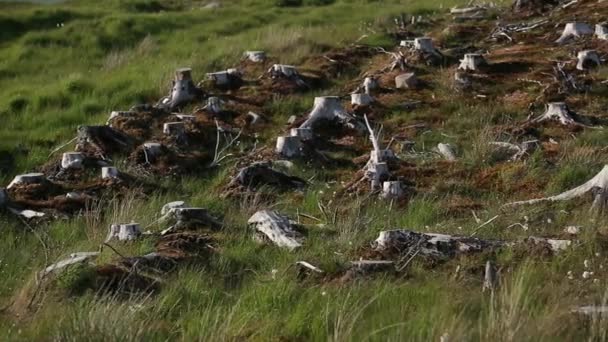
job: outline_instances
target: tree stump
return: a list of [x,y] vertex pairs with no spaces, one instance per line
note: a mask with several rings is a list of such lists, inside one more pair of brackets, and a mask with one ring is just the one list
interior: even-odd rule
[[206,78],[213,83],[214,86],[222,88],[223,87],[234,87],[242,85],[242,74],[236,69],[232,68],[224,71],[215,72],[206,74]]
[[173,201],[175,202],[170,202],[164,205],[161,209],[161,215],[164,216],[168,214],[174,210],[175,209],[183,208],[187,206],[186,202],[182,201]]
[[564,44],[568,42],[573,39],[581,37],[587,35],[592,35],[594,32],[592,28],[588,24],[579,22],[575,22],[571,23],[567,23],[565,27],[561,36],[556,41],[557,44]]
[[458,68],[459,70],[470,71],[478,71],[480,67],[488,65],[482,54],[465,54],[463,59],[461,61],[460,59],[460,64]]
[[217,114],[221,113],[222,109],[222,102],[220,98],[216,97],[209,97],[207,100],[206,106],[203,108],[205,109],[211,113],[216,114]]
[[160,100],[159,107],[165,108],[171,110],[182,106],[202,96],[202,91],[196,87],[192,79],[191,73],[192,69],[190,68],[181,68],[176,70],[175,74],[175,78],[172,84],[170,95]]
[[601,62],[599,55],[596,50],[585,50],[578,52],[577,57],[578,60],[576,68],[579,70],[585,70],[600,66]]
[[382,197],[385,199],[392,199],[397,200],[402,199],[405,195],[405,194],[402,183],[399,181],[384,181],[383,184]]
[[263,210],[255,213],[248,221],[248,225],[260,234],[278,246],[293,250],[302,246],[301,242],[303,239],[302,235],[293,228],[288,218],[275,211]]
[[314,135],[312,129],[308,128],[292,128],[290,131],[290,135],[294,137],[298,137],[303,141],[308,141],[313,139]]
[[108,242],[116,238],[119,241],[129,241],[137,239],[141,234],[141,229],[139,223],[132,223],[128,224],[112,224],[110,227],[110,231],[105,241]]
[[378,82],[374,77],[367,77],[364,79],[363,86],[364,90],[366,94],[371,95],[371,92],[379,87]]
[[184,122],[167,122],[169,123],[164,123],[163,128],[163,132],[164,134],[173,138],[179,143],[185,143],[187,139],[186,138],[186,127]]
[[13,180],[10,182],[6,189],[10,189],[15,186],[26,184],[32,184],[41,183],[45,181],[46,181],[45,175],[42,173],[29,173],[27,174],[23,174],[15,176]]
[[373,101],[373,99],[369,94],[365,93],[354,93],[352,94],[351,95],[351,104],[354,106],[369,106]]
[[390,176],[388,165],[386,162],[379,162],[377,163],[370,163],[367,170],[366,175],[371,181],[371,187],[372,191],[380,189],[383,182],[387,180]]
[[102,167],[101,170],[101,178],[104,179],[115,179],[119,178],[119,172],[117,168],[115,167]]
[[302,140],[297,136],[282,136],[277,138],[275,152],[287,158],[290,158],[302,156]]
[[397,89],[409,89],[416,88],[418,84],[418,80],[415,74],[416,73],[404,73],[406,74],[402,74],[395,77],[395,84]]
[[337,121],[348,126],[349,127],[354,128],[354,118],[346,112],[341,103],[339,97],[335,96],[326,96],[322,97],[315,97],[312,111],[310,113],[308,118],[299,128],[308,128],[313,129],[316,124],[323,120],[332,121]]
[[83,154],[79,152],[65,152],[67,153],[63,153],[62,158],[61,165],[62,169],[79,169],[83,167],[84,157],[85,159],[84,154]]
[[266,59],[266,53],[263,51],[247,51],[244,53],[244,57],[250,61],[256,63],[260,63],[265,61]]
[[599,40],[608,40],[608,24],[596,24],[595,29],[595,34]]
[[532,121],[535,122],[540,122],[554,120],[559,122],[563,125],[581,125],[574,119],[573,114],[574,114],[568,107],[566,103],[562,102],[553,102],[547,104],[547,108],[544,114],[540,117]]
[[280,77],[291,78],[299,77],[299,74],[296,67],[295,66],[278,64],[274,64],[269,70],[271,77],[276,78]]
[[436,64],[440,63],[443,59],[443,55],[439,51],[439,50],[434,47],[432,39],[427,37],[422,37],[414,39],[414,50],[425,60],[427,64]]

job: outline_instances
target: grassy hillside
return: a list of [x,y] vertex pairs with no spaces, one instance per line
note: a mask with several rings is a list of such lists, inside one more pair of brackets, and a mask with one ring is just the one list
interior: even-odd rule
[[[515,127],[531,113],[539,115],[545,102],[565,100],[580,113],[603,122],[606,118],[608,69],[601,67],[588,77],[594,86],[583,92],[547,96],[541,85],[521,79],[545,79],[554,60],[571,59],[574,50],[591,47],[608,54],[607,42],[587,41],[559,49],[552,44],[559,32],[551,24],[521,35],[518,43],[486,41],[495,21],[455,22],[446,10],[465,1],[407,1],[337,0],[328,5],[306,0],[300,7],[278,6],[275,1],[251,0],[222,1],[218,9],[199,1],[81,1],[47,5],[0,2],[0,120],[0,182],[5,185],[17,174],[40,169],[60,157],[49,152],[73,138],[79,125],[104,124],[110,111],[156,101],[167,93],[175,68],[191,66],[196,82],[206,73],[239,65],[244,50],[264,50],[275,60],[321,74],[320,65],[332,53],[348,51],[352,43],[392,51],[401,39],[429,34],[452,61],[436,67],[418,64],[412,67],[424,82],[420,90],[379,94],[380,105],[373,114],[375,124],[384,126],[384,144],[397,135],[416,141],[417,154],[399,153],[404,162],[399,172],[412,185],[406,203],[387,202],[369,194],[339,195],[361,166],[352,161],[372,148],[365,135],[354,137],[351,145],[334,138],[334,144],[350,148],[327,154],[340,162],[326,164],[298,159],[287,172],[310,181],[304,191],[248,193],[237,198],[225,197],[226,185],[241,161],[265,157],[290,116],[307,114],[316,95],[348,94],[369,70],[377,71],[390,62],[390,56],[377,51],[348,60],[350,65],[311,90],[283,96],[267,95],[254,86],[221,95],[261,99],[256,107],[269,121],[259,131],[250,133],[220,168],[176,175],[140,175],[138,186],[107,193],[83,212],[30,223],[4,211],[0,212],[0,334],[9,340],[241,340],[430,341],[448,335],[450,340],[605,340],[605,317],[582,318],[569,312],[575,306],[605,302],[607,217],[589,214],[590,197],[566,203],[506,209],[500,207],[506,202],[555,194],[583,183],[601,170],[608,160],[605,145],[608,134],[604,129],[540,127],[524,134],[538,136],[542,147],[524,160],[509,162],[496,159],[488,142],[521,137]],[[97,293],[86,289],[90,269],[76,267],[49,284],[37,285],[36,274],[46,266],[76,251],[97,251],[112,223],[134,221],[156,233],[167,227],[156,224],[162,205],[177,199],[205,208],[223,220],[223,230],[213,233],[213,252],[166,275],[157,275],[160,289],[154,293]],[[553,256],[530,247],[463,257],[432,265],[417,257],[400,272],[375,274],[346,282],[341,276],[348,262],[364,257],[380,231],[397,228],[510,240],[534,236],[572,238],[574,247]],[[246,221],[257,209],[274,208],[307,226],[305,246],[293,252],[253,241]],[[469,93],[454,91],[455,58],[476,49],[488,50],[490,61],[512,63],[512,58],[525,58],[528,68],[516,72],[515,68],[480,79]],[[154,251],[156,240],[151,237],[103,248],[99,264]],[[554,12],[555,25],[590,15],[590,23],[599,22],[605,6],[583,0],[579,10]],[[501,283],[497,291],[481,293],[485,260],[497,263]],[[458,146],[458,160],[452,163],[439,159],[432,149],[441,141]],[[324,276],[299,277],[293,263],[304,259],[325,271]],[[398,33],[393,19],[402,13],[426,18]],[[117,156],[114,164],[126,170],[131,164],[126,156]],[[580,235],[571,236],[563,232],[566,226],[582,226]],[[381,84],[391,84],[397,70],[382,75]],[[246,154],[255,141],[261,148],[256,158]],[[420,100],[421,105],[410,110],[402,104]],[[494,8],[491,19],[509,9]],[[589,279],[582,279],[582,271],[594,271]],[[426,124],[424,130],[411,129],[415,124]],[[529,20],[504,16],[514,22]]]

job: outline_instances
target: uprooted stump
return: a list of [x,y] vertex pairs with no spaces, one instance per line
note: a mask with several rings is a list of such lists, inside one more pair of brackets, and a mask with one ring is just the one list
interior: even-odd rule
[[578,61],[576,66],[577,70],[587,70],[596,67],[600,66],[601,62],[599,55],[596,50],[585,50],[578,52],[577,57]]
[[175,71],[175,78],[172,83],[172,87],[169,95],[163,98],[158,102],[157,107],[172,110],[183,106],[195,100],[200,99],[204,96],[204,92],[201,89],[197,88],[192,79],[191,70],[190,68],[182,68]]
[[306,181],[298,177],[288,175],[284,173],[272,169],[269,163],[259,162],[243,168],[241,169],[231,182],[231,185],[239,185],[248,188],[255,188],[266,185],[282,189],[299,189],[304,187],[308,184]]
[[591,210],[594,210],[602,212],[606,209],[608,202],[608,165],[605,165],[599,173],[587,182],[575,188],[554,196],[523,201],[518,201],[505,204],[504,207],[513,207],[523,205],[530,205],[545,202],[553,202],[569,200],[580,197],[588,193],[591,193],[593,200]]
[[295,230],[289,219],[275,211],[263,210],[255,213],[248,221],[248,225],[256,231],[256,238],[262,240],[260,241],[268,240],[280,247],[284,247],[292,250],[302,246],[303,237],[301,233]]
[[77,131],[76,152],[89,152],[92,154],[97,154],[105,158],[106,155],[121,152],[127,152],[131,150],[134,142],[132,138],[120,131],[108,126],[79,126]]
[[567,23],[565,27],[561,36],[555,42],[559,44],[564,44],[574,39],[588,35],[594,34],[594,30],[588,24],[579,22],[575,22],[571,23]]

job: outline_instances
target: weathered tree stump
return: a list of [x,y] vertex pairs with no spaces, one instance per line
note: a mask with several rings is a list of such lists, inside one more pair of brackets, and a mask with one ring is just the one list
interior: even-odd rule
[[139,223],[130,223],[128,224],[113,224],[110,226],[110,230],[108,235],[105,241],[108,242],[116,238],[119,241],[129,241],[137,239],[141,234],[141,229]]
[[366,94],[371,95],[371,92],[379,87],[378,82],[374,77],[367,77],[364,79],[363,86],[364,90]]
[[171,210],[188,207],[185,201],[174,201],[166,204],[161,208],[161,215],[164,216],[171,212],[173,211]]
[[301,124],[300,128],[308,128],[313,129],[319,122],[326,121],[337,121],[340,123],[345,125],[350,128],[358,127],[356,124],[355,120],[351,115],[346,112],[341,103],[339,97],[335,96],[326,96],[324,97],[315,97],[312,111],[311,111],[307,120]]
[[432,39],[427,37],[422,37],[414,39],[413,49],[426,61],[427,64],[438,64],[443,60],[443,56],[439,50],[434,47]]
[[222,112],[222,102],[220,98],[216,97],[208,97],[206,105],[202,108],[213,114],[218,114]]
[[351,95],[351,104],[354,106],[368,106],[374,101],[372,97],[369,94],[365,93],[354,93],[352,94]]
[[568,42],[573,39],[581,37],[587,35],[592,35],[594,32],[592,28],[588,24],[579,22],[575,22],[571,23],[567,23],[560,38],[555,41],[559,44],[564,44]]
[[306,187],[306,181],[298,177],[290,176],[284,173],[272,169],[268,163],[254,163],[252,165],[242,168],[234,178],[231,183],[240,185],[245,187],[252,188],[264,185],[274,186],[283,189],[296,189]]
[[438,151],[446,160],[451,161],[456,161],[456,153],[454,148],[452,145],[444,143],[439,143],[437,146]]
[[135,114],[135,112],[131,111],[112,111],[106,123],[106,125],[110,125],[111,126],[112,121],[117,118],[121,117],[122,118],[129,117],[133,117]]
[[154,162],[158,156],[159,157],[162,153],[163,149],[163,145],[159,143],[155,142],[148,142],[143,144],[143,151],[146,162],[149,163]]
[[215,72],[206,74],[206,78],[213,83],[213,85],[220,88],[225,87],[236,87],[240,86],[243,82],[242,78],[242,74],[236,69],[232,68],[233,69],[228,69],[224,71]]
[[268,71],[270,73],[271,77],[275,78],[279,77],[292,78],[299,77],[299,74],[296,67],[295,66],[278,64],[274,64]]
[[576,68],[579,70],[585,70],[600,66],[601,62],[599,55],[596,50],[585,50],[578,52],[577,57],[578,60]]
[[260,234],[278,246],[287,248],[291,250],[301,247],[303,238],[301,234],[294,229],[288,218],[275,211],[263,210],[255,213],[248,221],[248,225]]
[[405,196],[405,192],[403,188],[403,184],[399,181],[384,181],[383,184],[382,197],[385,199],[392,199],[397,200],[401,199]]
[[244,57],[250,61],[256,63],[260,63],[265,61],[266,59],[266,53],[263,51],[247,51],[244,53]]
[[397,89],[409,89],[416,88],[418,84],[418,80],[415,74],[416,73],[404,73],[406,74],[401,74],[395,77],[395,85]]
[[186,133],[186,127],[184,122],[169,122],[163,124],[163,133],[168,136],[174,138],[177,142],[182,143],[186,142],[187,138]]
[[158,106],[164,108],[171,110],[183,106],[196,99],[202,97],[203,93],[193,82],[190,68],[181,68],[176,70],[175,74],[175,78],[172,83],[172,87],[170,95],[161,99],[159,102]]
[[15,176],[14,178],[9,184],[6,189],[10,189],[14,187],[15,186],[27,184],[38,184],[43,182],[46,181],[45,175],[42,173],[29,173],[27,174],[23,174]]
[[128,150],[133,146],[133,139],[128,135],[109,126],[79,126],[77,132],[76,151],[81,151],[85,152],[92,147],[96,152],[104,154],[109,153],[113,153]]
[[[209,227],[213,229],[218,229],[222,227],[221,221],[211,215],[207,209],[195,207],[188,207],[182,202],[173,202],[164,206],[162,211],[160,212],[167,211],[163,216],[174,221],[174,224],[168,229],[162,232],[162,235],[166,235],[168,232],[172,232],[177,229],[193,229],[201,227],[199,226]],[[172,207],[166,207],[170,205]]]
[[63,153],[62,158],[61,165],[62,169],[79,169],[83,167],[83,163],[85,158],[83,153],[77,152],[65,152],[67,153]]
[[303,155],[302,146],[302,140],[297,136],[281,136],[277,138],[275,152],[287,158],[299,157]]
[[592,193],[594,198],[593,204],[591,208],[593,210],[602,210],[605,203],[605,193],[608,189],[608,165],[605,165],[599,173],[587,182],[575,188],[554,196],[523,201],[512,202],[504,205],[510,207],[515,206],[536,204],[543,202],[552,202],[569,200],[580,197],[588,193]]
[[101,170],[101,178],[104,179],[115,179],[119,178],[119,172],[117,168],[115,167],[102,167]]
[[308,128],[292,128],[290,131],[290,135],[294,137],[298,137],[303,141],[308,141],[313,139],[314,135],[312,129]]
[[595,34],[599,40],[608,40],[608,24],[596,24],[595,29]]
[[470,71],[479,71],[480,67],[486,66],[487,64],[486,60],[484,59],[483,55],[479,54],[465,54],[463,59],[460,60],[460,64],[458,68],[459,70]]
[[547,121],[557,121],[563,125],[584,125],[576,121],[574,117],[576,114],[569,109],[566,103],[562,102],[553,102],[547,104],[547,109],[543,115],[533,120],[534,123],[542,122]]

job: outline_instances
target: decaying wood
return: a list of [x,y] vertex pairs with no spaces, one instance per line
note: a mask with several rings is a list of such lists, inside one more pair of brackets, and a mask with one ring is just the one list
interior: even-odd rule
[[208,210],[204,208],[194,207],[189,207],[182,201],[177,201],[166,204],[161,211],[162,216],[160,221],[168,221],[173,224],[161,233],[162,236],[177,230],[190,229],[196,229],[202,227],[208,227],[214,229],[220,229],[222,225],[221,221],[210,214]]
[[488,260],[486,263],[485,267],[483,287],[482,290],[485,291],[487,290],[491,292],[497,287],[498,283],[498,275],[496,271],[496,268],[492,262]]
[[463,59],[460,60],[460,64],[458,68],[459,70],[470,71],[479,71],[480,67],[486,66],[487,64],[486,60],[484,59],[483,55],[479,54],[465,54]]
[[563,125],[573,125],[575,126],[590,127],[576,120],[577,116],[573,111],[571,111],[568,107],[566,103],[562,102],[553,102],[547,104],[547,108],[544,114],[536,119],[532,120],[533,123],[538,123],[548,121],[556,121]]
[[565,44],[573,39],[581,37],[586,35],[590,35],[594,34],[594,30],[588,24],[579,22],[573,22],[571,23],[567,23],[564,29],[562,34],[558,40],[556,40],[556,43],[561,44]]
[[319,123],[325,121],[336,121],[350,128],[357,128],[361,126],[350,114],[348,114],[342,105],[338,96],[326,96],[324,97],[315,97],[312,111],[310,113],[307,120],[301,124],[300,128],[309,128],[313,129]]
[[105,241],[106,243],[114,239],[121,241],[129,241],[134,240],[141,236],[142,232],[139,224],[137,223],[131,223],[127,224],[112,224],[110,227],[109,233]]
[[406,253],[409,254],[416,253],[421,256],[436,260],[445,260],[454,258],[458,256],[486,251],[490,251],[505,247],[513,246],[517,244],[531,244],[543,246],[550,250],[554,253],[558,253],[570,247],[572,243],[570,240],[561,240],[536,237],[532,236],[519,241],[511,242],[502,240],[482,239],[469,236],[460,236],[432,233],[421,233],[408,230],[391,230],[387,231],[382,231],[377,239],[372,243],[372,247],[377,251],[402,254]]
[[213,114],[218,114],[222,112],[222,108],[223,102],[220,98],[214,96],[207,98],[206,104],[202,109],[207,111]]
[[367,93],[354,93],[352,94],[351,95],[351,104],[354,106],[368,106],[375,100]]
[[292,158],[299,157],[303,155],[303,150],[302,139],[297,136],[281,136],[277,138],[275,150],[278,154],[287,158]]
[[588,193],[592,193],[594,196],[594,201],[592,207],[595,210],[601,210],[605,204],[605,197],[604,193],[608,190],[608,165],[605,165],[599,173],[587,182],[575,188],[554,196],[523,201],[512,202],[504,205],[504,206],[509,207],[535,204],[543,202],[552,202],[569,200],[580,197]]
[[306,181],[300,178],[288,175],[284,173],[272,169],[269,163],[259,162],[261,163],[255,163],[249,166],[242,168],[234,178],[231,183],[240,185],[246,187],[254,188],[259,186],[266,185],[272,186],[284,189],[298,189],[306,186]]
[[72,253],[69,258],[60,261],[51,265],[50,265],[40,272],[40,276],[41,278],[51,273],[55,273],[61,271],[65,269],[69,266],[73,265],[87,262],[98,257],[100,253],[98,252],[79,252],[77,253]]
[[23,174],[15,176],[11,182],[9,184],[6,189],[10,189],[16,186],[26,184],[34,184],[41,183],[46,181],[46,176],[42,173],[30,173],[26,174]]
[[600,66],[601,62],[599,55],[596,50],[585,50],[578,52],[577,57],[578,60],[576,68],[579,70],[586,70],[591,68]]
[[287,248],[291,250],[301,247],[303,238],[301,234],[294,229],[289,219],[275,211],[263,210],[255,213],[248,221],[248,225],[260,234],[271,241],[278,246]]
[[171,90],[169,95],[163,98],[157,103],[157,107],[172,110],[183,106],[199,98],[202,98],[204,94],[202,90],[196,87],[192,79],[191,70],[190,68],[181,68],[176,70],[175,75],[175,79],[173,80]]
[[595,34],[599,40],[608,40],[608,24],[604,24],[596,24],[595,29]]
[[303,79],[295,66],[279,64],[275,64],[266,72],[273,78],[283,78],[291,80],[295,82],[297,86],[304,87],[308,87],[307,83]]
[[206,76],[207,80],[212,82],[214,86],[219,87],[229,87],[240,86],[243,82],[242,78],[242,74],[237,69],[231,68],[233,69],[229,69],[217,72],[207,73]]
[[61,165],[62,169],[79,169],[83,167],[83,163],[85,158],[84,154],[79,152],[65,152],[67,153],[63,153],[62,158]]
[[505,142],[490,142],[491,145],[495,146],[506,154],[510,154],[509,161],[517,161],[521,160],[526,156],[530,155],[540,144],[539,140],[531,140],[529,141],[525,141],[520,144],[516,144]]
[[132,138],[126,134],[111,127],[107,126],[79,126],[77,130],[77,135],[76,152],[85,152],[93,148],[93,152],[100,154],[102,158],[107,159],[104,155],[111,153],[130,150],[134,143]]
[[406,74],[401,74],[396,76],[395,79],[395,87],[398,89],[412,89],[417,87],[418,85],[418,81],[417,77],[415,73],[404,73]]
[[397,200],[403,198],[405,195],[405,191],[404,191],[402,182],[398,181],[385,181],[384,183],[383,181],[382,197],[386,199],[393,199]]
[[454,148],[452,145],[445,143],[440,143],[436,146],[438,151],[446,160],[451,161],[456,161],[456,153]]
[[382,182],[388,179],[390,175],[387,162],[387,155],[386,150],[381,149],[378,137],[377,137],[368,120],[365,114],[364,120],[368,130],[370,139],[372,143],[373,149],[370,154],[370,158],[366,166],[366,176],[371,182],[371,190],[374,191],[380,188]]

